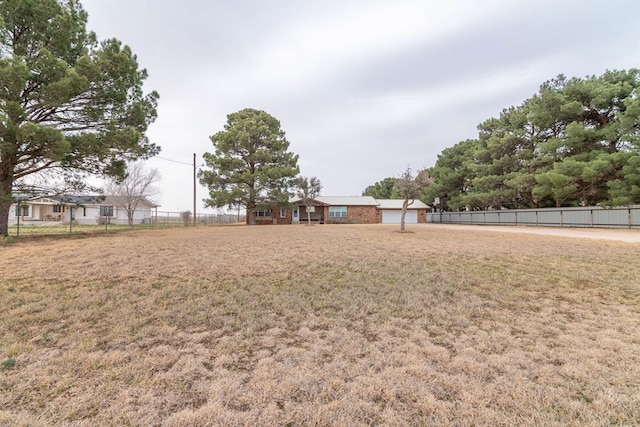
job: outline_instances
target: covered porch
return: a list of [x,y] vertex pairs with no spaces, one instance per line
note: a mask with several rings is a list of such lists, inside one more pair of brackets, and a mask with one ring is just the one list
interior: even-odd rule
[[[324,213],[324,206],[319,204],[315,204],[309,207],[302,205],[297,206],[299,213],[299,222],[306,223],[309,219],[314,223],[324,224],[325,220]],[[293,208],[296,209],[296,207]]]
[[14,225],[18,223],[25,225],[53,225],[75,221],[77,216],[86,216],[88,209],[86,203],[98,200],[93,196],[40,196],[29,198],[17,198],[17,201],[12,205],[9,220],[9,225]]
[[20,200],[14,204],[12,206],[9,222],[11,224],[19,223],[25,225],[49,225],[58,224],[64,222],[66,216],[70,214],[69,207],[57,201],[49,199],[30,199],[25,200]]

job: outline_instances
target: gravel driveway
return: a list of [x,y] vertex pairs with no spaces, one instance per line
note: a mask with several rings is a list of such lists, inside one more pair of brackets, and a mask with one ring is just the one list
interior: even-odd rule
[[589,228],[542,227],[528,226],[495,226],[473,225],[441,224],[436,224],[430,223],[425,226],[453,229],[465,229],[481,231],[487,231],[511,233],[525,233],[567,237],[580,238],[621,241],[635,243],[640,243],[640,230],[636,229],[613,229]]

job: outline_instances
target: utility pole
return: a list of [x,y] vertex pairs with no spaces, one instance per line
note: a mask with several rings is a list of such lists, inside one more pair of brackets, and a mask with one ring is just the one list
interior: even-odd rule
[[193,153],[193,226],[195,227],[197,222],[196,211],[196,153]]

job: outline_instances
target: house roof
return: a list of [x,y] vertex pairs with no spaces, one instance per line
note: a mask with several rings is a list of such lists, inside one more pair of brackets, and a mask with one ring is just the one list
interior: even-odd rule
[[89,196],[85,195],[43,195],[30,198],[29,201],[32,204],[54,205],[56,204],[75,205],[100,204],[104,197],[93,195]]
[[12,197],[13,201],[17,202],[18,201],[23,202],[21,201],[29,200],[33,198],[33,196],[31,195],[20,193],[13,193]]
[[377,200],[370,196],[319,196],[314,199],[328,206],[378,206]]
[[[105,195],[103,204],[105,204],[120,205],[124,198],[126,201],[126,197],[119,198],[116,196],[106,196]],[[149,200],[145,197],[140,197],[138,201],[139,205],[141,203],[153,208],[154,207],[158,207],[161,205],[158,205]]]
[[[72,195],[65,194],[61,195],[45,195],[32,198],[28,200],[33,204],[53,205],[53,204],[76,205],[84,206],[91,205],[112,205],[117,204],[116,200],[114,196],[92,195]],[[145,204],[151,207],[157,207],[159,206],[145,198],[143,196],[140,201]]]
[[[378,203],[378,209],[402,209],[403,199],[376,199]],[[426,209],[430,207],[421,201],[416,199],[413,203],[408,206],[408,209]]]
[[92,195],[61,195],[59,196],[49,196],[49,198],[53,199],[65,204],[85,205],[90,204],[101,204],[104,200],[104,196]]
[[[318,204],[328,206],[374,206],[380,209],[402,209],[403,199],[376,199],[371,196],[319,196],[312,200]],[[407,209],[426,209],[430,207],[419,200],[415,200]],[[302,199],[300,198],[293,198],[290,202],[294,204],[300,203]]]

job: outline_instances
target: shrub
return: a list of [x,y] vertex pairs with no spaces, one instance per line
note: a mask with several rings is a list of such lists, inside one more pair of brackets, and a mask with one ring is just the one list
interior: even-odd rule
[[13,237],[9,236],[0,239],[0,247],[5,245],[6,244],[10,244],[15,242],[15,240]]
[[6,369],[10,369],[14,367],[16,363],[16,361],[14,358],[11,358],[7,359],[0,364],[1,367]]

